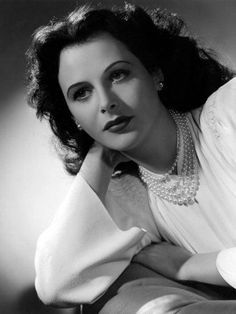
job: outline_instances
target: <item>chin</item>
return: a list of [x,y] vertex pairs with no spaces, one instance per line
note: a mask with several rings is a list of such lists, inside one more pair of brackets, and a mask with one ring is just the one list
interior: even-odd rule
[[129,134],[122,134],[122,136],[118,136],[117,138],[113,138],[113,140],[108,143],[105,144],[105,146],[113,150],[119,151],[122,152],[127,152],[135,148],[136,147],[138,142],[136,134],[132,134],[128,133]]

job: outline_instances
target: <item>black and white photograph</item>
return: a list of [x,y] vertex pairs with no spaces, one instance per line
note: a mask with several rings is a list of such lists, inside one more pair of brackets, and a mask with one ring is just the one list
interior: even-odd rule
[[0,314],[236,314],[236,0],[87,0],[0,0],[0,167],[1,171],[0,196]]

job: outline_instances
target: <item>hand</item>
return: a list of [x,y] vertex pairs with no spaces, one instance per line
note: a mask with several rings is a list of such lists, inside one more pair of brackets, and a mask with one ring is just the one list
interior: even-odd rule
[[80,174],[86,181],[98,196],[102,202],[105,202],[105,199],[107,191],[114,169],[118,163],[128,160],[120,153],[116,151],[111,150],[95,142],[90,149],[87,154],[80,169]]
[[181,268],[184,264],[192,255],[191,253],[184,248],[178,246],[172,245],[166,242],[163,242],[159,244],[152,244],[145,248],[134,257],[132,260],[152,269],[157,272],[165,276],[175,280],[181,280],[180,274]]
[[123,154],[118,151],[112,150],[103,146],[100,144],[96,142],[94,142],[94,143],[90,149],[89,153],[96,154],[100,155],[102,159],[108,166],[113,168],[114,169],[119,163],[129,161],[129,159],[123,155]]

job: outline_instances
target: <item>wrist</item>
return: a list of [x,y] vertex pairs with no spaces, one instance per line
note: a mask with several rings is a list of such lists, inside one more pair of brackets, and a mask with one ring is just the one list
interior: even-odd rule
[[95,150],[97,151],[91,149],[86,156],[82,165],[80,169],[80,174],[86,181],[103,202],[104,202],[108,187],[113,172],[113,168],[111,164],[107,163],[104,159],[103,152],[99,150]]
[[190,277],[190,275],[188,271],[187,270],[188,266],[187,268],[185,262],[178,270],[176,274],[176,280],[183,281],[187,281],[191,280]]
[[182,263],[176,273],[176,280],[185,281],[187,281],[192,280],[191,275],[191,270],[189,266],[190,264],[191,266],[191,260],[193,256],[194,255],[190,253],[189,257]]
[[115,166],[113,166],[112,162],[111,162],[102,149],[96,147],[92,147],[88,152],[84,160],[80,170],[82,174],[83,173],[88,172],[90,173],[97,170],[101,169],[103,174],[105,174],[107,172],[112,174]]
[[80,174],[86,179],[89,179],[89,182],[92,178],[95,179],[95,177],[98,181],[109,182],[113,172],[113,167],[103,159],[102,155],[96,154],[91,154],[89,151],[82,165],[80,170]]
[[212,252],[210,253],[200,253],[192,255],[181,267],[179,270],[178,275],[178,280],[196,281],[201,282],[218,285],[226,285],[226,283],[220,275],[216,267],[216,258],[218,254],[218,252]]

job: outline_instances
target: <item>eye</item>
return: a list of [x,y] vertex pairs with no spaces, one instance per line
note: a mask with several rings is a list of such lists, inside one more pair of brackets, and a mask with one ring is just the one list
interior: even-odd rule
[[83,87],[82,87],[76,90],[73,95],[73,100],[76,101],[84,101],[88,99],[92,91],[91,88],[85,86]]
[[114,71],[113,71],[110,76],[110,78],[113,83],[117,83],[125,79],[129,76],[130,72],[129,70],[119,69]]

